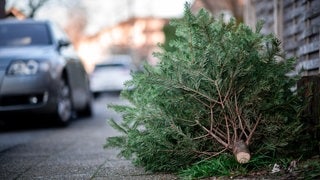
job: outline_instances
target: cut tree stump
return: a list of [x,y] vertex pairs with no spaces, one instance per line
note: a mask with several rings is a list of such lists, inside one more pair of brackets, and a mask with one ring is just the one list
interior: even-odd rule
[[234,143],[233,153],[236,158],[237,161],[242,164],[247,163],[248,163],[251,157],[247,144],[242,140],[240,140]]

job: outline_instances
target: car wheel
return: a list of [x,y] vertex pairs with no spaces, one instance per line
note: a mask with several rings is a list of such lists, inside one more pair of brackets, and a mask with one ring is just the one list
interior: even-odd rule
[[62,79],[59,86],[60,86],[58,90],[57,104],[56,115],[57,120],[60,125],[64,126],[68,125],[72,117],[73,111],[70,88],[66,82],[66,80]]

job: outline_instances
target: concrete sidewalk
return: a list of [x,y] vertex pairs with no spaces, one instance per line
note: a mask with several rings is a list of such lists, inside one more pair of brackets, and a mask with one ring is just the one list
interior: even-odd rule
[[86,127],[89,121],[83,121],[75,126],[65,129],[57,129],[41,130],[29,132],[12,132],[0,133],[0,180],[23,179],[23,180],[40,179],[55,179],[60,180],[64,179],[68,180],[89,179],[103,179],[120,180],[125,179],[148,180],[161,179],[166,180],[177,179],[174,175],[166,174],[155,174],[146,172],[141,168],[133,166],[130,161],[118,158],[117,155],[118,151],[113,149],[103,149],[103,143],[104,135],[99,131],[94,131],[90,128]]
[[[134,167],[131,162],[117,157],[119,150],[103,148],[107,137],[113,136],[119,133],[106,124],[106,119],[113,118],[120,121],[121,117],[113,111],[106,109],[106,105],[110,102],[119,103],[124,103],[116,96],[109,95],[96,100],[95,103],[95,116],[85,119],[85,118],[74,121],[68,128],[58,128],[49,126],[39,127],[37,122],[29,128],[25,128],[24,126],[29,126],[30,122],[25,119],[25,117],[20,117],[25,123],[23,128],[18,130],[0,131],[0,180],[21,180],[46,179],[66,180],[109,179],[114,180],[131,179],[135,180],[161,179],[165,180],[178,179],[174,176],[169,174],[154,174],[146,172],[141,168]],[[4,118],[0,116],[0,121]],[[15,124],[13,125],[18,125],[22,122]]]

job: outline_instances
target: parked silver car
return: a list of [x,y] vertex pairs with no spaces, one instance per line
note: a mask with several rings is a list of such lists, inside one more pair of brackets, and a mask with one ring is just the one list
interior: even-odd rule
[[99,95],[100,93],[107,92],[119,92],[126,88],[125,83],[130,80],[132,79],[131,71],[135,71],[135,66],[133,65],[133,61],[130,55],[122,54],[115,54],[96,64],[94,70],[91,75],[91,90],[95,96]]
[[48,115],[48,117],[54,117],[62,125],[67,125],[74,116],[75,113],[83,115],[91,115],[92,111],[90,84],[89,77],[82,63],[75,52],[72,45],[63,31],[53,23],[49,21],[25,20],[5,19],[0,21],[0,113],[6,112],[30,112],[43,115]]

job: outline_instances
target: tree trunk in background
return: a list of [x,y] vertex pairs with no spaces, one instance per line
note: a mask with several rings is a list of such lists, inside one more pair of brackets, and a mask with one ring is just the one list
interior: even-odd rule
[[0,19],[2,19],[6,17],[5,8],[6,1],[4,0],[0,0]]
[[317,126],[318,126],[320,122],[319,117],[320,119],[320,77],[318,76],[306,76],[301,78],[298,82],[298,89],[302,92],[300,92],[302,97],[307,103],[307,105],[303,112],[302,117],[304,122],[307,124],[309,133],[311,133],[313,137],[318,139],[319,141],[320,139],[320,132],[319,127],[317,130]]

